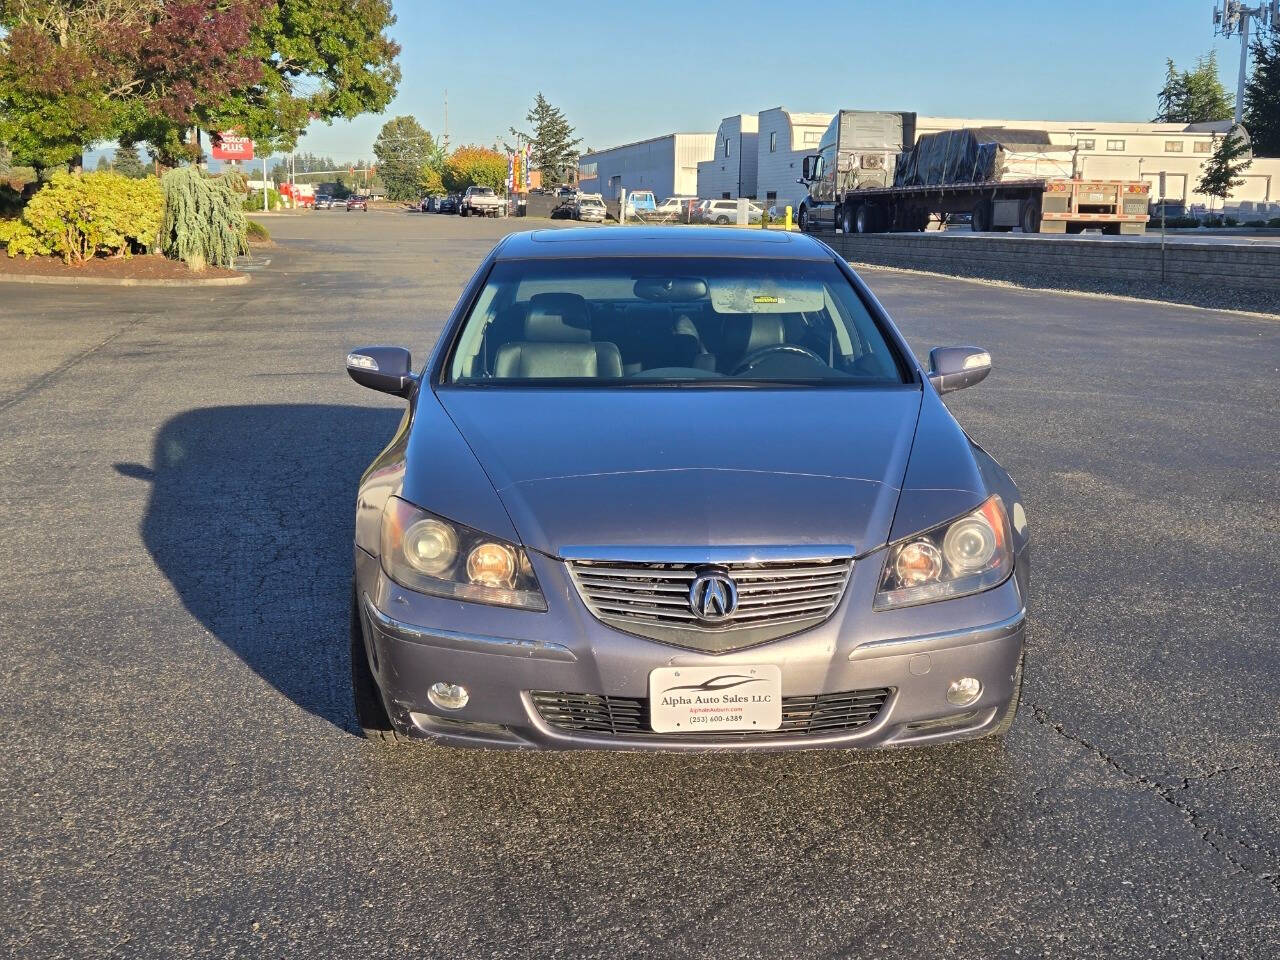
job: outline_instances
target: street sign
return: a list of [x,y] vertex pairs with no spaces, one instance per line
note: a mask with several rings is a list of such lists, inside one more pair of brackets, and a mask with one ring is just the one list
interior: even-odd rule
[[251,139],[227,132],[211,134],[211,154],[214,159],[222,161],[250,161],[254,159],[254,143]]

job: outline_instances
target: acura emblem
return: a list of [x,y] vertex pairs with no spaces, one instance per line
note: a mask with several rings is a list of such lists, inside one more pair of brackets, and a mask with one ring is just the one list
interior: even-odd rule
[[726,571],[709,569],[699,571],[690,588],[689,597],[690,609],[699,620],[714,623],[729,619],[736,611],[738,604],[738,594],[736,585]]

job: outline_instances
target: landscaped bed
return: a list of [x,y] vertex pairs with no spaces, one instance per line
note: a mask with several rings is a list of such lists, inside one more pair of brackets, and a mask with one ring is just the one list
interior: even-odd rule
[[231,278],[244,276],[237,271],[208,266],[200,273],[193,272],[184,263],[158,255],[136,255],[128,259],[121,257],[96,257],[77,265],[67,265],[57,256],[8,257],[0,250],[0,277],[15,278],[22,276],[76,278],[87,280],[172,280],[194,282],[219,278]]

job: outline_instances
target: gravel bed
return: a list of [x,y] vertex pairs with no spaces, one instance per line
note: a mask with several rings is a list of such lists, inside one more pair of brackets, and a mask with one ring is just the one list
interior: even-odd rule
[[849,261],[855,266],[976,280],[999,285],[1039,290],[1074,292],[1180,304],[1219,310],[1229,310],[1280,317],[1280,278],[1273,289],[1247,289],[1175,282],[1166,282],[1099,277],[1088,280],[1050,273],[1007,270],[995,267],[978,270],[961,267],[945,272],[903,267],[891,264],[862,261]]

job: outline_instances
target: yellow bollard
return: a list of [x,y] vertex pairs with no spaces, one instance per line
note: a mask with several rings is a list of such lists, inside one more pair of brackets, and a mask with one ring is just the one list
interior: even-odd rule
[[792,230],[793,216],[793,209],[791,205],[787,205],[785,208],[785,214],[784,229],[789,232]]

